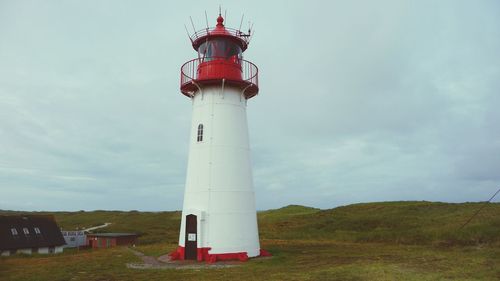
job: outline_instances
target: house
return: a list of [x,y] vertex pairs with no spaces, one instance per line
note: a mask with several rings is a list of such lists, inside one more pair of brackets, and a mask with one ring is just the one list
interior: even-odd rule
[[22,253],[26,254],[37,253],[45,254],[52,253],[62,253],[64,244],[66,244],[62,234],[53,216],[49,215],[2,215],[0,218],[0,255],[7,256],[17,253]]
[[97,233],[95,234],[87,234],[87,245],[92,248],[106,248],[113,247],[121,245],[135,245],[137,241],[139,235],[134,233]]
[[73,248],[78,247],[85,246],[87,242],[86,239],[86,235],[84,231],[65,231],[63,230],[61,231],[66,243],[65,248]]

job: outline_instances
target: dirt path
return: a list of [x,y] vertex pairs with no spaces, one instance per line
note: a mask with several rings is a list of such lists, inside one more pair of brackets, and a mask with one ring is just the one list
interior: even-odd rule
[[105,223],[102,225],[96,226],[84,229],[81,231],[91,231],[97,229],[106,227],[112,223]]
[[153,267],[161,265],[161,264],[158,260],[151,256],[147,256],[143,253],[133,249],[129,248],[130,252],[131,251],[137,256],[141,258],[145,266],[146,265]]

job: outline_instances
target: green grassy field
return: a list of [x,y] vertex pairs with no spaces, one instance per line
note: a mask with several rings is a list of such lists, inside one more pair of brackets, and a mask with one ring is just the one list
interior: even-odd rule
[[[297,206],[288,206],[280,209],[258,212],[262,248],[269,250],[273,254],[273,258],[257,258],[230,268],[188,269],[154,269],[140,270],[127,268],[126,263],[140,263],[139,259],[126,248],[119,248],[95,250],[65,250],[64,254],[4,257],[0,259],[0,280],[320,280],[500,280],[500,203],[489,204],[465,229],[459,230],[460,226],[480,207],[479,203],[452,204],[427,202],[384,202],[380,203],[357,204],[326,210]],[[137,248],[148,255],[159,256],[176,248],[181,212],[141,212],[96,211],[92,212],[53,212],[60,226],[67,230],[79,227],[89,227],[108,222],[113,224],[99,231],[137,232],[142,234]]]

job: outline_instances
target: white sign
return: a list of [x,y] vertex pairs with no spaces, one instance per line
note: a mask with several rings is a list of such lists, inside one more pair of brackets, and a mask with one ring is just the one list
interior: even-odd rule
[[194,233],[188,233],[188,241],[196,241],[196,234]]

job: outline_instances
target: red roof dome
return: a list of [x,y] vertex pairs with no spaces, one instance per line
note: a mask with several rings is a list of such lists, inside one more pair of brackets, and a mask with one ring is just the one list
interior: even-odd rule
[[250,35],[243,32],[239,30],[225,27],[223,23],[224,19],[220,14],[217,19],[217,25],[213,28],[208,28],[200,30],[193,34],[190,38],[194,49],[197,51],[201,44],[206,41],[216,37],[224,37],[234,41],[238,43],[244,52],[247,48],[249,43]]

